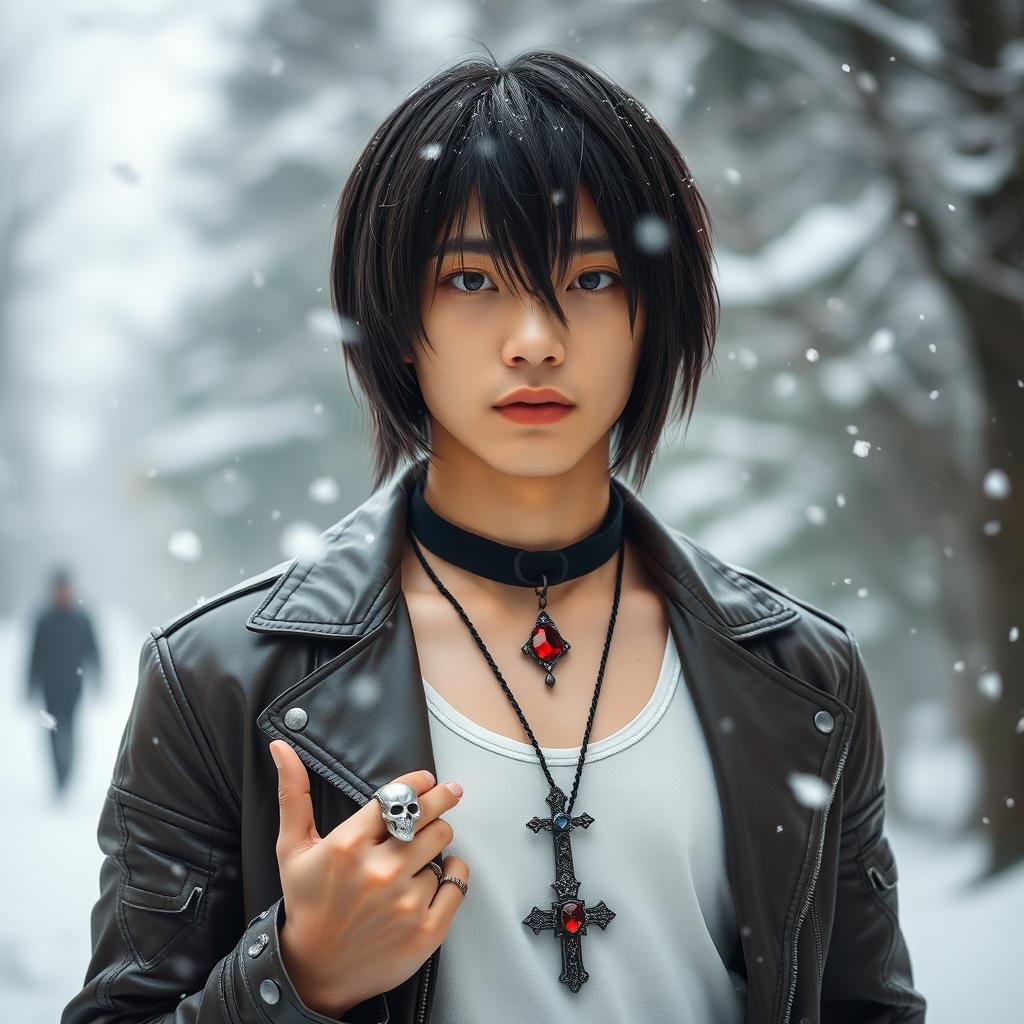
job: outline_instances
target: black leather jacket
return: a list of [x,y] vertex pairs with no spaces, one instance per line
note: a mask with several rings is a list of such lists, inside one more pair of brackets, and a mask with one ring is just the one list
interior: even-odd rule
[[[63,1011],[61,1024],[303,1024],[330,1020],[302,1004],[283,967],[277,939],[284,913],[275,849],[278,831],[277,774],[267,746],[274,737],[290,742],[309,769],[316,825],[323,835],[369,800],[376,788],[411,769],[435,769],[415,643],[398,571],[414,469],[411,465],[328,531],[318,555],[281,563],[152,630],[141,651],[138,685],[97,829],[102,852],[100,894],[92,913],[92,954],[82,986]],[[743,568],[721,561],[686,535],[662,523],[623,482],[612,478],[624,498],[626,531],[637,539],[664,591],[672,630],[711,754],[724,820],[728,865],[741,939],[732,965],[747,979],[745,1021],[763,1024],[924,1021],[925,999],[914,989],[910,957],[898,920],[897,867],[884,827],[885,763],[876,707],[857,643],[843,623]],[[345,1021],[422,1024],[430,1020],[441,945],[409,980],[352,1008]],[[789,779],[794,771],[820,777],[832,794],[822,806],[810,807],[795,798]],[[378,708],[385,688],[396,717]]]

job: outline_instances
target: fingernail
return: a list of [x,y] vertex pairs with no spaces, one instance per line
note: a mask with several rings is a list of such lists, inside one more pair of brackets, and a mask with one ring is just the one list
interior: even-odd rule
[[436,784],[436,777],[428,770],[424,770],[431,783],[432,784]]
[[453,794],[460,797],[464,791],[462,786],[456,781],[451,781],[445,784]]

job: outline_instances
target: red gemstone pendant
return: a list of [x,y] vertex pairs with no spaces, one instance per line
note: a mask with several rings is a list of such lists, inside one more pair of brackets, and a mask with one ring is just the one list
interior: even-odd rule
[[540,660],[548,662],[563,651],[563,641],[554,625],[540,626],[535,628],[531,640],[533,648]]
[[550,686],[554,684],[555,680],[551,670],[554,665],[570,648],[569,642],[562,636],[557,627],[545,611],[541,610],[529,638],[521,649],[526,654],[533,658],[536,663],[546,670],[545,682]]

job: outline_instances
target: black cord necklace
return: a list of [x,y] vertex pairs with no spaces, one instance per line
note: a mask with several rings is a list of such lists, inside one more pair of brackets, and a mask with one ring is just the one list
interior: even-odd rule
[[[602,901],[589,907],[578,896],[580,884],[575,876],[571,844],[571,831],[577,827],[588,828],[596,820],[587,813],[573,817],[572,812],[581,777],[619,605],[624,555],[621,502],[612,487],[613,504],[617,499],[617,510],[614,515],[611,506],[601,529],[609,522],[618,525],[616,579],[610,619],[571,794],[569,801],[552,778],[542,751],[523,712],[474,626],[459,603],[430,567],[412,533],[419,526],[412,512],[419,486],[413,489],[410,501],[409,539],[413,549],[423,567],[438,589],[452,604],[466,625],[514,708],[532,743],[550,787],[546,801],[551,811],[546,818],[535,817],[525,824],[536,834],[542,829],[552,832],[554,845],[555,881],[551,884],[557,895],[548,911],[535,906],[522,922],[537,934],[549,928],[560,942],[563,969],[558,981],[567,984],[572,992],[577,993],[590,976],[583,965],[581,936],[587,934],[587,926],[592,923],[604,930],[616,914]],[[474,544],[460,552],[450,547],[436,553],[447,560],[493,579],[492,573],[465,564],[472,553],[478,556],[490,554],[492,567],[499,565],[504,551],[514,553],[518,550],[461,529],[430,510],[433,516],[452,530],[474,539]],[[478,557],[475,565],[482,569],[489,559]],[[457,534],[448,532],[448,540],[454,540]],[[420,494],[419,500],[423,507],[429,508]],[[512,555],[517,571],[522,566]],[[592,538],[586,538],[578,544],[585,544]]]

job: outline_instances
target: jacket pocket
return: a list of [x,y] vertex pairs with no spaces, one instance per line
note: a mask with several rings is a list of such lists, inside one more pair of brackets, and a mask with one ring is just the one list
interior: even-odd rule
[[887,836],[883,834],[874,844],[859,853],[858,862],[862,882],[870,892],[872,901],[886,920],[887,940],[883,957],[879,966],[880,977],[883,984],[892,988],[893,954],[897,943],[901,941],[897,884],[898,872],[894,854]]
[[146,835],[148,814],[122,805],[120,809],[124,840],[120,856],[121,874],[118,904],[118,914],[126,942],[136,963],[144,969],[152,969],[162,961],[192,933],[202,920],[211,870],[182,856],[141,841],[140,835]]
[[895,888],[898,880],[898,870],[896,860],[887,836],[883,835],[873,846],[859,855],[860,864],[865,882],[873,892],[884,894]]

